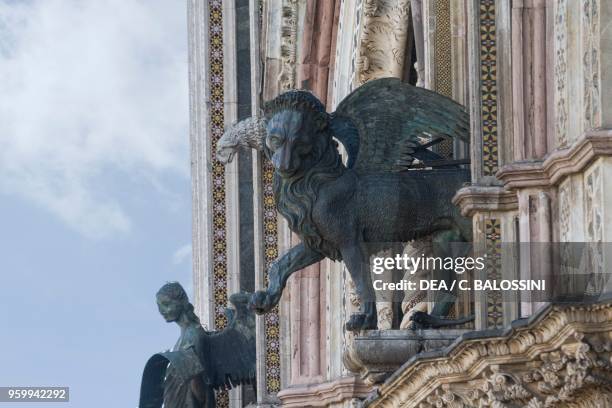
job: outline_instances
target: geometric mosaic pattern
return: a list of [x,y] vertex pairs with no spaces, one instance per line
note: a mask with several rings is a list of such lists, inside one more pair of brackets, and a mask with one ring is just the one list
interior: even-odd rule
[[[487,274],[486,279],[491,282],[500,280],[501,276],[501,229],[500,220],[495,218],[486,218],[485,223],[486,253],[486,270]],[[486,292],[487,318],[487,329],[503,328],[502,292],[497,290],[491,290]]]
[[[212,208],[213,217],[212,222],[212,257],[214,308],[214,323],[216,331],[226,327],[227,319],[224,313],[228,301],[227,272],[226,202],[225,179],[225,166],[214,157],[206,158],[212,162],[212,197],[209,197]],[[223,23],[222,0],[211,0],[208,2],[209,8],[209,31],[208,35],[209,59],[208,69],[209,73],[210,104],[210,152],[215,152],[219,140],[223,134],[225,122],[224,115],[224,87],[223,64]],[[229,407],[229,395],[227,391],[217,392],[217,407],[222,408]]]
[[[273,189],[273,184],[274,168],[271,162],[262,156],[262,177],[263,211],[264,256],[266,272],[265,277],[266,288],[268,285],[268,276],[267,272],[272,262],[278,258],[278,233],[277,214]],[[265,381],[267,393],[274,395],[280,391],[281,382],[280,353],[280,335],[279,314],[278,305],[273,310],[264,315],[265,345]]]
[[435,91],[452,99],[452,82],[451,37],[450,4],[449,0],[437,0],[435,3],[435,15],[436,21],[434,57],[435,65]]
[[[447,0],[437,0],[435,3],[435,19],[436,23],[435,36],[434,58],[435,70],[435,91],[452,99],[452,64],[451,51],[452,47],[451,30],[450,2]],[[436,152],[445,157],[453,158],[453,144],[452,140],[445,140],[436,146]]]
[[[480,42],[480,100],[483,155],[482,159],[484,176],[494,176],[498,169],[498,165],[497,80],[497,60],[496,37],[495,0],[480,0],[479,24]],[[485,240],[487,255],[487,281],[499,280],[501,276],[501,225],[499,219],[487,218],[485,222]],[[503,328],[502,291],[488,291],[485,293],[487,310],[487,328]]]
[[479,16],[480,36],[480,80],[482,129],[483,145],[483,175],[488,176],[494,176],[498,169],[498,144],[497,105],[496,36],[495,13],[495,0],[480,0],[480,12]]
[[[224,311],[227,304],[227,259],[225,198],[225,166],[215,158],[210,158],[212,162],[212,193],[213,227],[213,280],[215,307],[215,330],[223,329],[227,323]],[[221,0],[211,0],[209,4],[209,58],[210,98],[211,102],[210,115],[210,129],[211,153],[216,151],[218,141],[223,134],[224,124],[223,53],[222,13]]]

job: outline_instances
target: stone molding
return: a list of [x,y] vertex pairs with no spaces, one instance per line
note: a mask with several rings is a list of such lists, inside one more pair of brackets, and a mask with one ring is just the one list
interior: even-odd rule
[[515,192],[509,191],[502,187],[496,186],[470,186],[460,189],[452,199],[452,203],[459,207],[463,216],[472,217],[477,211],[513,211],[518,209],[518,198]]
[[212,290],[211,268],[212,248],[212,209],[207,204],[208,197],[212,196],[212,180],[209,168],[205,165],[208,161],[212,154],[210,145],[211,131],[209,126],[210,86],[208,65],[209,61],[208,41],[209,21],[207,11],[207,3],[201,0],[188,0],[188,6],[189,88],[190,92],[189,97],[190,144],[192,195],[192,242],[193,254],[192,258],[193,280],[193,298],[196,313],[203,324],[210,328],[214,326],[214,299],[208,295]]
[[465,334],[444,350],[420,354],[409,360],[366,401],[366,407],[465,408],[488,406],[497,407],[522,406],[532,408],[559,407],[597,407],[612,402],[612,298],[597,304],[576,304],[550,305],[528,319],[517,320],[507,329],[477,331]]
[[326,407],[332,404],[351,400],[355,398],[365,398],[373,389],[356,377],[351,376],[349,377],[343,377],[331,382],[295,387],[286,388],[277,394],[282,402],[282,407],[293,407],[298,408],[307,407]]
[[497,172],[496,177],[502,181],[505,188],[509,190],[518,188],[537,187],[551,187],[559,183],[565,176],[582,171],[593,161],[598,157],[612,155],[612,129],[588,131],[582,138],[569,148],[556,150],[546,156],[544,160],[525,161],[515,162],[504,166]]

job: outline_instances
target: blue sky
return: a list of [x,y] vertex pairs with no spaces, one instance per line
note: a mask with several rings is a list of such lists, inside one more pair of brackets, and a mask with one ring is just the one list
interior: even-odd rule
[[[71,387],[71,403],[57,406],[93,408],[136,407],[142,368],[149,355],[172,346],[178,335],[177,327],[166,324],[156,311],[154,293],[166,281],[179,280],[191,291],[191,198],[189,164],[186,10],[184,0],[0,0],[0,386],[51,385]],[[28,404],[3,405],[25,408]]]

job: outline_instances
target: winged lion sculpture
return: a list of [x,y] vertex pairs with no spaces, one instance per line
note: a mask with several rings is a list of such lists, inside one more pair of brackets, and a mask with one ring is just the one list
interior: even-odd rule
[[[470,178],[469,171],[453,164],[426,170],[410,169],[418,161],[428,163],[439,161],[442,157],[428,149],[431,139],[458,139],[469,143],[469,117],[463,107],[450,99],[425,89],[411,86],[394,78],[385,78],[371,81],[356,89],[341,102],[331,115],[316,97],[307,91],[287,91],[264,105],[264,117],[245,119],[228,130],[218,143],[217,159],[227,163],[241,145],[262,151],[275,167],[273,184],[277,209],[288,222],[290,229],[301,238],[301,243],[293,247],[269,267],[269,287],[252,295],[251,305],[257,313],[265,313],[277,305],[289,277],[292,273],[328,257],[333,260],[344,261],[361,299],[360,312],[352,315],[345,328],[352,331],[377,328],[375,296],[369,269],[369,244],[404,242],[430,236],[434,245],[434,256],[449,256],[453,250],[449,243],[471,241],[471,221],[461,216],[450,199]],[[454,300],[451,293],[439,292],[431,316],[443,317],[447,315]],[[344,164],[336,140],[345,147],[347,159]],[[418,322],[426,324],[428,319],[421,314]],[[448,271],[443,279],[451,279]]]

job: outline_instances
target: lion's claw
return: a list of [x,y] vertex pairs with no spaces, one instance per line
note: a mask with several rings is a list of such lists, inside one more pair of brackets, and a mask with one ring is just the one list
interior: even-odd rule
[[256,291],[251,297],[250,303],[250,307],[259,315],[267,313],[273,309],[278,302],[273,295],[266,291]]
[[347,331],[373,330],[377,328],[375,319],[368,318],[368,316],[364,313],[354,313],[351,317],[347,323],[346,321],[345,327]]

